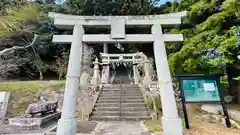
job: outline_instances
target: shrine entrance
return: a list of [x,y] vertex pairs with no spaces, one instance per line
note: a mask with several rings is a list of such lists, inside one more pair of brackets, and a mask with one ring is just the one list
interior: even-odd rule
[[[109,81],[110,79],[109,83],[112,84],[119,84],[119,81],[121,81],[121,83],[126,84],[133,84],[132,79],[132,71],[131,67],[127,67],[126,65],[120,64],[120,65],[112,67],[111,65],[110,68],[110,77]],[[112,72],[112,76],[111,74]]]
[[[183,41],[183,34],[163,34],[163,26],[173,26],[177,24],[181,24],[181,18],[186,16],[187,12],[183,12],[173,13],[162,15],[133,16],[81,16],[69,15],[54,13],[49,13],[49,16],[54,19],[54,23],[58,28],[65,29],[69,29],[73,30],[73,35],[53,35],[53,42],[58,43],[70,43],[71,45],[66,82],[61,118],[58,122],[57,135],[76,135],[76,129],[77,125],[76,116],[76,101],[79,88],[81,69],[82,51],[83,43],[117,43],[153,43],[155,61],[157,73],[159,89],[161,97],[162,109],[163,113],[162,122],[163,131],[165,135],[183,135],[182,121],[178,114],[173,88],[171,76],[169,69],[165,45],[165,42],[174,42]],[[138,26],[145,27],[143,26],[151,27],[151,34],[126,34],[125,28],[129,26]],[[84,34],[84,27],[110,27],[111,31],[110,34]],[[103,66],[104,74],[103,83],[108,83],[109,73],[109,64],[107,63]],[[124,60],[122,55],[119,60]]]
[[139,74],[136,67],[143,59],[141,53],[137,53],[119,54],[115,54],[101,53],[102,63],[103,68],[102,73],[102,80],[101,78],[102,83],[111,84],[111,83],[115,84],[120,82],[118,81],[120,81],[125,84],[138,84],[139,82],[138,80]]

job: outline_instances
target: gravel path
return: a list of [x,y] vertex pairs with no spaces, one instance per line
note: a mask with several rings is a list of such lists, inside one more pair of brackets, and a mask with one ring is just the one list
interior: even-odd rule
[[141,126],[140,127],[140,122],[102,122],[101,127],[96,131],[94,135],[141,135],[141,133],[143,130]]
[[185,135],[240,135],[240,131],[239,129],[235,129],[221,128],[193,128],[195,129],[187,130],[185,131]]

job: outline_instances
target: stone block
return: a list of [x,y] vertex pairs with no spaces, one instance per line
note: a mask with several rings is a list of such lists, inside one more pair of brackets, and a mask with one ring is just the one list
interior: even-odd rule
[[33,116],[40,113],[42,115],[47,114],[45,113],[56,112],[58,107],[58,102],[56,101],[48,101],[44,102],[38,101],[40,102],[36,102],[29,105],[26,111],[26,114],[29,114]]
[[222,109],[221,105],[202,105],[201,108],[201,110],[205,111],[205,112],[218,115],[222,114]]
[[228,110],[229,117],[234,120],[240,122],[240,111],[236,110]]
[[7,110],[8,102],[10,95],[10,93],[8,92],[0,92],[0,120],[4,120],[5,118],[5,117]]
[[125,37],[125,19],[123,18],[112,18],[111,21],[111,38],[114,39],[124,39]]
[[19,116],[11,118],[7,121],[9,121],[9,125],[11,126],[15,126],[25,128],[41,128],[43,124],[45,124],[50,121],[54,120],[58,120],[59,119],[61,114],[60,112],[56,112],[56,113],[49,114],[45,116],[39,117],[35,117],[29,118],[25,116]]

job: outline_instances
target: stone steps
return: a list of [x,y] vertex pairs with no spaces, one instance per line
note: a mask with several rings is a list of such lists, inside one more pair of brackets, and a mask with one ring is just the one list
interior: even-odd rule
[[[121,89],[121,88],[104,88],[103,91],[120,91]],[[122,88],[122,92],[123,91],[126,90],[124,91],[129,91],[131,89],[132,92],[133,91],[139,91],[139,88],[130,88],[130,89],[128,88]]]
[[[104,89],[105,88],[108,87],[112,88],[116,87],[120,87],[121,85],[121,84],[103,84]],[[134,88],[136,87],[138,88],[140,87],[136,84],[122,84],[123,85],[121,86]]]
[[[120,107],[121,106],[109,107],[103,107],[99,106],[101,107],[95,107],[94,110],[99,111],[120,111]],[[146,111],[149,109],[146,107],[123,107],[125,108],[121,108],[122,111]]]
[[149,115],[149,112],[147,111],[126,111],[128,110],[120,111],[121,110],[117,111],[112,111],[106,110],[108,111],[97,111],[93,112],[93,115],[98,116],[144,116]]
[[135,103],[144,102],[143,98],[141,99],[122,99],[120,100],[120,98],[116,99],[100,99],[96,102],[102,102],[115,103],[120,103],[120,102],[121,101],[121,103],[124,103],[124,102],[126,103],[130,102],[128,103],[133,103],[137,102]]
[[141,91],[139,90],[127,90],[129,89],[124,90],[120,91],[122,90],[114,90],[111,89],[107,90],[102,90],[101,94],[102,93],[107,93],[108,91],[108,93],[112,92],[116,92],[129,93],[133,93],[138,92],[136,93],[141,93]]
[[120,100],[114,100],[110,102],[105,100],[105,102],[103,99],[102,101],[98,101],[96,102],[101,104],[104,103],[112,103],[116,104],[114,103],[120,104],[118,103],[124,104],[131,103],[129,104],[133,103],[137,104],[140,102],[138,101],[133,101],[135,100],[129,101],[121,101],[120,103]]
[[139,91],[133,91],[127,92],[121,91],[123,92],[118,91],[114,92],[110,91],[104,92],[106,91],[102,91],[101,93],[102,95],[107,94],[141,94],[141,95],[143,94]]
[[[120,95],[100,95],[99,99],[119,99],[120,97]],[[130,95],[126,95],[121,97],[123,99],[141,99],[144,98],[140,95],[135,95],[137,96],[133,95],[134,96]]]
[[110,85],[107,87],[105,86],[101,92],[92,112],[90,118],[90,120],[101,121],[130,121],[147,120],[152,118],[149,115],[148,109],[144,102],[144,100],[141,92],[139,88],[137,85],[133,86],[134,85],[123,85],[122,88],[122,92],[120,86],[121,85],[113,85],[111,88]]
[[92,115],[91,120],[100,121],[135,121],[148,120],[152,119],[151,116],[93,116]]
[[[147,106],[143,103],[121,103],[121,107],[144,107]],[[105,107],[120,106],[119,103],[96,103],[95,106],[98,107],[100,106]]]
[[120,94],[116,93],[111,93],[113,94],[103,94],[99,96],[106,97],[120,97],[121,94],[121,98],[125,97],[129,97],[134,96],[142,97],[142,94],[137,93],[133,94],[122,94],[118,93]]
[[136,93],[141,93],[141,91],[139,90],[121,90],[123,91],[119,90],[102,90],[102,93],[108,93],[113,92],[111,93],[115,92],[113,93],[117,92],[128,93],[133,93],[138,92]]

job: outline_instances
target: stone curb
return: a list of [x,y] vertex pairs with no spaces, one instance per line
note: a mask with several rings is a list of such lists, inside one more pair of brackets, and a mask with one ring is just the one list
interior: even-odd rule
[[40,133],[30,133],[28,134],[4,134],[7,135],[43,135]]
[[40,135],[48,135],[46,134],[51,133],[51,131],[57,128],[57,125],[56,125],[51,128],[47,130],[43,133]]
[[100,121],[95,128],[91,133],[90,135],[95,135],[97,131],[101,128],[102,124]]
[[[90,134],[80,133],[76,133],[76,135],[94,135],[100,128],[102,124],[101,122],[98,122],[97,126],[95,128]],[[56,128],[57,128],[57,125],[55,125],[55,126],[49,129],[43,133],[37,134],[36,135],[56,135],[56,132],[49,132],[51,131]],[[20,134],[23,135],[34,135],[36,134]],[[20,135],[18,134],[11,134],[14,135]]]
[[141,120],[140,125],[143,129],[144,131],[141,132],[141,135],[151,135],[149,131],[145,125],[143,120],[142,122]]

